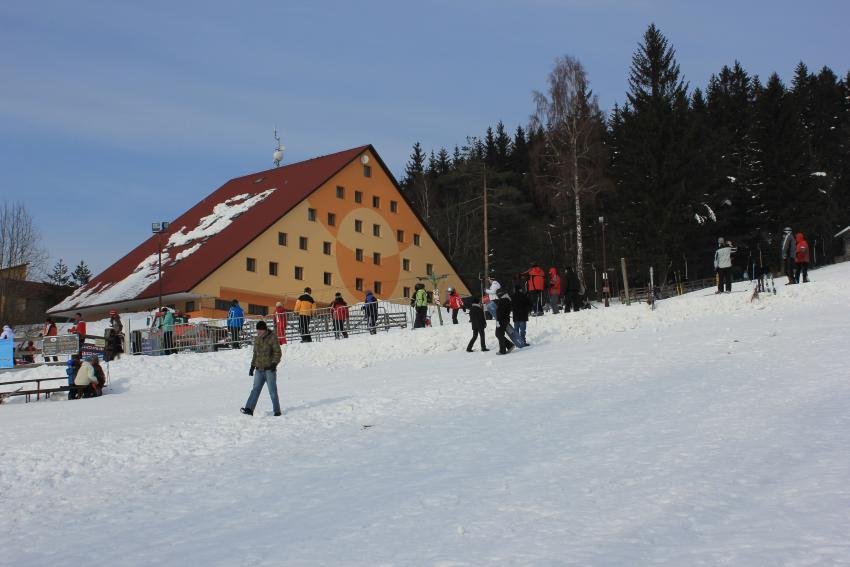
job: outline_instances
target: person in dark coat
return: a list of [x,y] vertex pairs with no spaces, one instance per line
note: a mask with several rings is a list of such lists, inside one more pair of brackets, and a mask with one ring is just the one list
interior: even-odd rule
[[565,313],[571,310],[577,312],[581,307],[580,296],[581,284],[579,279],[572,267],[568,267],[564,276],[565,304]]
[[511,307],[513,318],[514,328],[521,338],[527,345],[526,336],[527,324],[532,305],[524,286],[518,285],[512,298],[511,303]]
[[347,328],[347,324],[349,317],[348,306],[340,292],[336,292],[335,297],[331,305],[331,312],[335,337],[335,339],[348,338]]
[[785,274],[788,279],[787,285],[796,283],[794,274],[796,262],[795,260],[796,252],[796,247],[795,238],[790,227],[785,227],[783,231],[783,236],[781,242],[781,259]]
[[241,348],[241,334],[244,321],[244,312],[240,306],[237,299],[233,299],[228,313],[227,324],[231,338],[231,344],[232,348]]
[[312,291],[310,287],[305,287],[304,292],[296,301],[294,311],[299,317],[299,327],[302,338],[302,342],[312,342],[312,338],[310,332],[310,326],[312,317],[315,311],[315,301],[311,295]]
[[486,327],[486,320],[481,302],[473,297],[469,297],[464,300],[464,304],[469,307],[470,324],[473,332],[473,335],[467,346],[467,352],[472,352],[476,339],[480,337],[481,349],[483,353],[490,350],[486,348],[485,339],[485,335],[484,331]]
[[276,383],[276,370],[282,358],[282,352],[279,342],[275,336],[268,331],[267,324],[261,320],[256,323],[257,336],[254,341],[254,349],[248,376],[254,376],[253,386],[246,403],[240,410],[243,414],[252,415],[254,411],[263,387],[267,385],[273,407],[274,416],[281,416],[282,414]]
[[506,336],[506,331],[507,327],[510,323],[511,311],[511,302],[506,290],[500,289],[498,293],[496,302],[497,306],[497,326],[495,334],[499,342],[499,350],[498,354],[507,354],[513,350],[515,346]]
[[364,302],[364,306],[362,307],[370,334],[376,334],[376,329],[378,314],[378,300],[373,294],[371,290],[367,290]]

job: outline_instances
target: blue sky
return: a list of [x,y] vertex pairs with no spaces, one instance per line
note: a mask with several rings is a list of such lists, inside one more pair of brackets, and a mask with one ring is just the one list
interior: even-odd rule
[[98,273],[149,236],[150,221],[173,219],[229,179],[271,167],[272,130],[279,127],[288,163],[372,142],[396,175],[400,177],[414,141],[428,149],[458,145],[502,119],[510,131],[526,123],[531,110],[531,90],[542,89],[555,56],[573,55],[583,62],[604,109],[624,100],[631,57],[647,26],[654,21],[674,46],[682,71],[692,87],[703,87],[711,74],[738,59],[749,72],[766,78],[774,70],[787,82],[800,59],[815,70],[827,64],[841,77],[850,69],[847,33],[850,5],[846,0],[772,1],[463,0],[331,2],[146,2],[92,1],[70,2],[5,0],[0,6],[0,197],[27,202],[53,262],[60,257],[73,266],[82,258]]

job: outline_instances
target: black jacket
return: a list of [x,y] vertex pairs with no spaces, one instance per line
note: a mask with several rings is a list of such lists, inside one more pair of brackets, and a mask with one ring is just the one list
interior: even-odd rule
[[496,300],[497,308],[497,320],[500,327],[503,327],[510,324],[511,306],[511,301],[509,296],[506,294]]
[[469,314],[471,327],[473,330],[482,331],[486,328],[486,322],[482,306],[480,303],[473,303],[471,302],[467,304],[465,300],[465,304],[469,305]]
[[513,315],[513,321],[529,321],[529,314],[531,310],[531,302],[529,296],[525,293],[518,292],[512,296],[511,306]]
[[578,276],[575,272],[569,271],[564,278],[566,283],[565,288],[565,292],[580,292],[581,286]]

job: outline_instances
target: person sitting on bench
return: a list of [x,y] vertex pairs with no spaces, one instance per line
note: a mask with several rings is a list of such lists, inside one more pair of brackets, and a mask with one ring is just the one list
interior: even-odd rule
[[80,368],[76,375],[74,382],[76,389],[76,396],[69,396],[69,398],[89,398],[97,395],[97,386],[98,382],[96,374],[91,362],[94,357],[94,354],[84,360],[81,364]]

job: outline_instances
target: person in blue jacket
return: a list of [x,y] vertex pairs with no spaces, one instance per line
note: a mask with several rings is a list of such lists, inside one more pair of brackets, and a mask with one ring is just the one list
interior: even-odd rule
[[376,325],[378,313],[378,305],[377,300],[370,289],[366,292],[365,305],[361,308],[364,310],[367,324],[370,334],[376,334]]
[[244,312],[239,305],[238,300],[234,299],[231,304],[228,314],[227,324],[230,334],[232,348],[241,348],[240,340],[241,338],[241,332],[244,321]]

